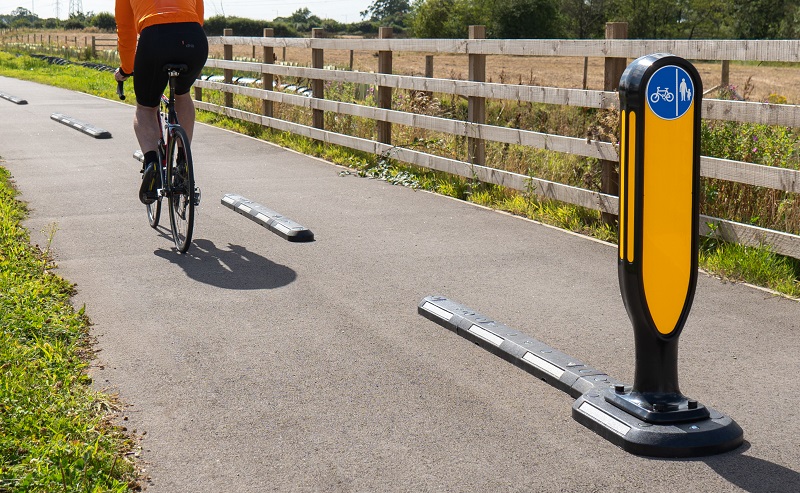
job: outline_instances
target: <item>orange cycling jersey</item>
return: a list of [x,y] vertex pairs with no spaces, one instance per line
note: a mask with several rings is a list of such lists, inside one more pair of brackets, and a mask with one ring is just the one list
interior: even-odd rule
[[118,48],[122,71],[129,74],[133,72],[134,59],[136,50],[137,36],[146,27],[159,24],[190,22],[196,22],[202,25],[204,17],[204,7],[203,0],[116,0],[115,13],[118,35]]

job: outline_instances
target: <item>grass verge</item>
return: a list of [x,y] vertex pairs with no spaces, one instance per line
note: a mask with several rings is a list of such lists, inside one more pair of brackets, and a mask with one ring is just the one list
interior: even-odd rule
[[26,214],[25,206],[15,199],[16,194],[7,171],[0,167],[0,493],[21,492],[122,492],[137,488],[134,464],[125,456],[133,447],[132,441],[109,421],[114,409],[112,398],[91,390],[91,379],[86,373],[92,354],[88,333],[89,323],[82,308],[76,311],[70,302],[74,286],[49,271],[53,266],[46,253],[29,244],[29,233],[19,224]]

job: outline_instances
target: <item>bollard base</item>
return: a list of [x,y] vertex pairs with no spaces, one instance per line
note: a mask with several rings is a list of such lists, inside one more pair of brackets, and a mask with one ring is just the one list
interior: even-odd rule
[[607,374],[510,327],[443,296],[427,296],[417,305],[419,314],[469,340],[577,399],[573,406],[572,414],[574,419],[624,450],[637,455],[670,458],[705,456],[731,451],[743,443],[743,430],[730,418],[683,396],[659,395],[660,402],[649,404],[652,396],[635,392]]
[[735,449],[743,443],[743,432],[739,425],[729,417],[707,407],[702,408],[709,413],[707,417],[694,420],[660,424],[645,421],[623,410],[609,402],[608,396],[614,392],[612,389],[593,389],[577,399],[573,405],[572,414],[574,419],[616,445],[631,453],[646,456],[669,458],[679,458],[705,456],[722,453]]

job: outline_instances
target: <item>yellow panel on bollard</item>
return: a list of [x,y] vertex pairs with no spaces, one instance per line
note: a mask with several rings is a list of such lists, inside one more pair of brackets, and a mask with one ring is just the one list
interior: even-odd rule
[[645,80],[640,76],[639,81],[621,89],[622,144],[620,178],[620,273],[623,296],[626,301],[631,300],[637,319],[662,335],[678,335],[690,308],[696,282],[697,264],[697,191],[699,176],[699,99],[696,95],[701,83],[693,67],[684,61],[681,65],[676,64],[660,66]]

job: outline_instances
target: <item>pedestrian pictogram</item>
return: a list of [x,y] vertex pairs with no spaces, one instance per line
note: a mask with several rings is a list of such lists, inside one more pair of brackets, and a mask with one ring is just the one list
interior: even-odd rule
[[658,117],[667,120],[671,120],[679,118],[685,114],[691,106],[695,95],[693,80],[684,68],[672,65],[662,67],[656,71],[648,81],[646,93],[649,107]]

